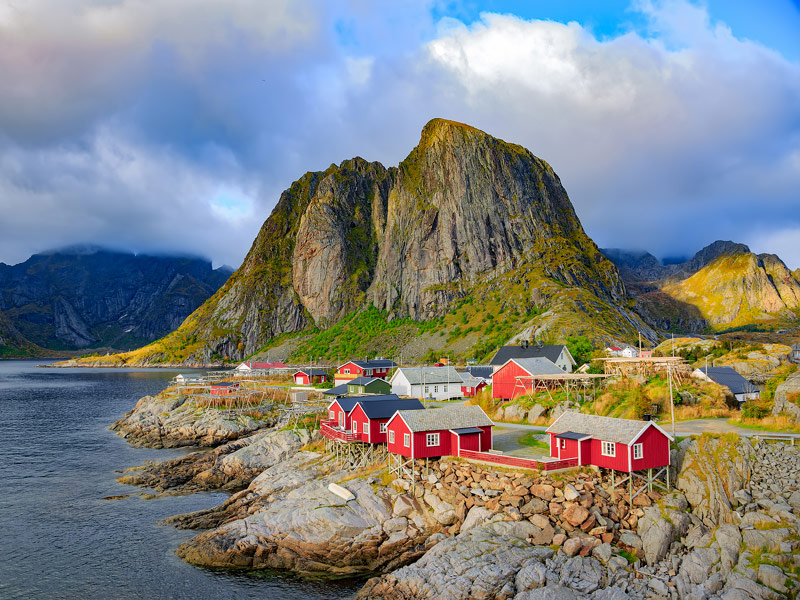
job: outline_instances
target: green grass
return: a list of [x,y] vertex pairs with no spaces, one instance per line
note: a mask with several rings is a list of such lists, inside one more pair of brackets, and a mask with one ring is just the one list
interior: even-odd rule
[[550,447],[548,443],[536,439],[536,435],[542,435],[535,432],[529,432],[524,435],[517,440],[520,445],[536,448],[544,449],[549,451]]

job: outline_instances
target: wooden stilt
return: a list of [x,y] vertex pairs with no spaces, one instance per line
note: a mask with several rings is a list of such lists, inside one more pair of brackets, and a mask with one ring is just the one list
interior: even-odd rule
[[653,488],[652,483],[653,479],[652,478],[652,468],[648,468],[648,492],[652,492]]

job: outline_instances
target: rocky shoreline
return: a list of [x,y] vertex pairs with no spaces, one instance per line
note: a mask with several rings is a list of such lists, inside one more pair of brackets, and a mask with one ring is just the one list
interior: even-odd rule
[[[191,564],[215,568],[288,570],[303,576],[340,578],[369,577],[357,598],[395,598],[602,599],[666,598],[680,600],[792,598],[800,583],[800,447],[741,439],[734,435],[685,439],[673,451],[673,478],[678,488],[667,494],[639,494],[631,507],[623,490],[612,491],[595,471],[574,471],[551,475],[499,470],[450,458],[430,462],[426,477],[413,483],[381,466],[355,471],[338,464],[309,431],[245,426],[235,430],[198,418],[189,426],[179,404],[165,411],[164,400],[146,398],[114,426],[135,443],[172,447],[200,439],[217,442],[217,447],[126,473],[119,480],[170,495],[213,489],[233,493],[219,507],[166,519],[171,526],[202,531],[179,547],[177,554]],[[329,483],[343,484],[355,497],[346,502],[328,490]]]

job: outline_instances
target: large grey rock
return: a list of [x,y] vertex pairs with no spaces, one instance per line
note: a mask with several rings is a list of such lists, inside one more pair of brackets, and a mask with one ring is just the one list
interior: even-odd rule
[[603,589],[598,590],[591,595],[592,600],[630,600],[630,596],[618,587],[614,586],[609,586]]
[[789,400],[788,398],[790,394],[800,394],[800,371],[791,375],[775,389],[774,402],[772,412],[772,416],[787,415],[796,422],[800,422],[800,406]]
[[469,511],[460,529],[462,533],[485,523],[486,521],[495,516],[495,513],[483,507],[477,506],[473,506]]
[[768,564],[760,564],[758,567],[758,579],[762,584],[779,592],[784,593],[788,591],[786,584],[788,580],[783,570],[776,566]]
[[539,418],[546,412],[545,408],[539,404],[535,404],[528,412],[527,416],[527,420],[529,423],[533,423]]
[[545,587],[522,592],[514,596],[514,600],[578,600],[578,596],[575,592],[568,588],[557,584],[549,584]]
[[648,565],[654,565],[666,556],[672,542],[686,534],[691,523],[687,514],[666,508],[663,515],[658,507],[652,506],[644,509],[644,516],[638,520],[638,534],[642,541],[642,545]]
[[780,550],[780,544],[790,534],[789,529],[781,528],[776,529],[760,530],[746,530],[742,531],[743,544],[745,548],[753,550],[764,549],[772,551],[776,551]]
[[560,584],[578,592],[586,594],[605,586],[606,582],[606,577],[605,570],[598,560],[592,558],[572,557],[565,562],[560,569],[559,578]]
[[412,598],[458,599],[507,597],[513,594],[516,576],[523,566],[528,566],[534,561],[541,562],[554,554],[549,548],[535,547],[527,543],[526,538],[534,534],[536,529],[531,523],[523,522],[490,522],[440,542],[429,550],[416,562],[383,576],[370,579],[356,596],[361,599],[374,598],[403,599]]
[[693,584],[701,584],[705,582],[711,572],[712,568],[719,560],[719,553],[713,548],[697,548],[684,557],[680,567],[680,574],[689,582]]
[[738,528],[733,525],[721,525],[716,531],[714,536],[716,544],[719,550],[720,558],[720,571],[723,576],[727,576],[737,563],[739,555],[739,551],[742,544],[742,536]]

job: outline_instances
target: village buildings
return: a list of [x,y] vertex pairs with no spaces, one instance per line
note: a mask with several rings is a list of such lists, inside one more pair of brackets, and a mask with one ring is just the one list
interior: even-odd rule
[[335,377],[335,383],[339,385],[360,377],[376,378],[385,379],[389,376],[390,372],[398,366],[394,361],[386,359],[372,359],[370,360],[355,360],[347,362],[338,367]]
[[478,405],[457,405],[440,408],[417,411],[399,410],[389,420],[387,426],[387,449],[392,453],[412,459],[448,456],[458,456],[460,450],[487,451],[492,448],[492,428],[494,424]]
[[493,377],[492,397],[496,399],[511,400],[522,395],[532,394],[536,388],[535,381],[536,376],[568,375],[547,358],[539,357],[532,358],[514,358],[509,360],[496,371]]
[[511,359],[542,358],[549,360],[563,371],[569,373],[575,368],[576,362],[565,345],[548,345],[539,343],[533,344],[523,341],[520,346],[504,346],[500,348],[490,361],[494,369],[495,373]]
[[294,382],[298,385],[310,385],[327,382],[328,377],[327,370],[315,368],[304,368],[295,372],[293,375]]
[[383,379],[375,378],[361,377],[350,381],[346,385],[346,393],[351,395],[364,394],[388,394],[392,392],[392,387],[390,383]]
[[731,367],[725,366],[720,367],[706,367],[695,369],[691,374],[693,378],[714,382],[728,389],[739,404],[749,400],[755,400],[760,397],[760,393],[759,389]]
[[392,395],[378,397],[366,397],[358,398],[350,416],[352,430],[357,439],[365,443],[378,444],[385,444],[387,440],[387,425],[390,418],[398,411],[420,411],[425,410],[424,405],[416,398],[398,398]]

